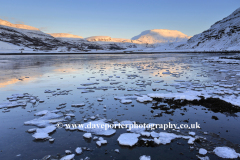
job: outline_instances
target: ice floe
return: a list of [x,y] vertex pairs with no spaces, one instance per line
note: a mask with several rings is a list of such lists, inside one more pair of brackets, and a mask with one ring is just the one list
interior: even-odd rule
[[203,155],[207,154],[207,150],[203,148],[200,148],[199,150],[199,154]]
[[96,143],[99,147],[103,144],[107,144],[107,140],[104,140],[101,136],[100,138],[99,136],[98,141],[96,141]]
[[84,103],[80,103],[78,104],[73,104],[70,106],[75,107],[81,107],[86,105]]
[[77,147],[75,150],[76,154],[82,154],[82,152],[83,152],[81,147]]
[[240,154],[239,153],[235,153],[237,152],[233,149],[228,147],[216,147],[213,151],[218,157],[225,158],[234,159],[240,157]]
[[51,133],[56,130],[56,126],[54,125],[50,125],[52,126],[48,126],[44,128],[40,128],[36,129],[36,131],[32,136],[36,139],[47,139],[52,138],[48,135]]
[[88,139],[92,138],[92,134],[90,133],[85,133],[84,132],[83,137]]
[[75,156],[75,154],[69,154],[71,155],[67,155],[61,158],[60,160],[72,160]]
[[151,157],[149,156],[143,155],[139,157],[139,160],[151,160]]
[[170,143],[171,143],[172,140],[176,138],[181,138],[181,136],[175,135],[177,134],[162,132],[159,133],[159,138],[154,138],[154,142],[157,144],[165,144],[163,145]]
[[81,125],[83,126],[78,126],[78,130],[87,132],[92,133],[96,135],[110,136],[111,135],[115,134],[116,130],[115,130],[110,127],[109,126],[108,128],[109,124],[104,122],[106,120],[104,119],[101,120],[88,122]]
[[47,112],[44,116],[28,121],[24,122],[25,125],[32,125],[40,127],[46,127],[52,124],[63,121],[63,119],[59,117],[61,117],[64,115],[60,115],[55,113]]
[[134,146],[138,141],[138,137],[140,137],[140,134],[130,133],[124,133],[120,135],[117,140],[118,140],[119,144],[121,145],[130,146]]
[[140,102],[151,102],[153,99],[145,95],[140,96],[142,97],[137,97],[137,101]]

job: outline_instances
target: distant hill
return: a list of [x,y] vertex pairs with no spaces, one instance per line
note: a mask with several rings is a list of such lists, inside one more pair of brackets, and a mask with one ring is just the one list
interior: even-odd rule
[[65,33],[49,33],[50,35],[56,38],[82,38],[84,37],[76,35]]
[[188,36],[179,31],[175,30],[161,29],[154,29],[152,30],[148,30],[144,31],[140,34],[132,38],[132,40],[136,40],[142,43],[154,44],[157,43],[165,43],[182,42],[186,41],[191,37],[189,36]]

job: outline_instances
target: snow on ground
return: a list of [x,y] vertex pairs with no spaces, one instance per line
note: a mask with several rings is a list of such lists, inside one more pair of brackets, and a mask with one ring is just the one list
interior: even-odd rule
[[218,21],[212,25],[211,26],[208,30],[206,30],[199,34],[195,35],[184,45],[178,48],[183,49],[192,49],[204,51],[204,50],[208,51],[211,50],[216,51],[229,50],[227,51],[235,50],[239,50],[240,45],[239,44],[239,30],[238,28],[240,24],[240,7],[233,12],[233,13],[226,17],[221,20]]
[[6,50],[7,51],[14,50],[18,50],[20,53],[19,49],[23,48],[22,47],[9,43],[1,41],[0,42],[0,49],[1,51]]

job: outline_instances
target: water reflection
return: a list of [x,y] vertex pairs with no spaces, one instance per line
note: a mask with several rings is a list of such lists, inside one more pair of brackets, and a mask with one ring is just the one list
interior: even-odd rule
[[[65,113],[72,112],[75,116],[72,122],[84,123],[84,119],[98,114],[103,118],[110,119],[113,121],[130,120],[145,123],[165,123],[170,121],[177,123],[187,122],[192,123],[199,122],[202,126],[202,131],[207,131],[215,133],[221,132],[221,137],[227,138],[230,142],[239,142],[238,136],[239,130],[233,125],[238,123],[238,119],[239,113],[229,114],[218,112],[212,112],[208,106],[195,103],[176,104],[175,108],[161,114],[161,112],[167,108],[155,107],[164,103],[172,104],[170,102],[140,103],[134,101],[130,104],[123,104],[118,100],[114,100],[114,96],[134,95],[135,93],[142,94],[147,94],[152,92],[163,93],[171,93],[179,90],[194,89],[193,86],[200,86],[204,84],[227,78],[229,83],[236,81],[231,79],[226,73],[220,74],[214,71],[217,67],[224,68],[224,65],[213,66],[203,64],[202,60],[207,57],[216,56],[209,54],[198,55],[192,54],[163,54],[141,55],[89,55],[19,56],[0,56],[0,102],[7,102],[6,97],[16,93],[28,93],[31,95],[44,100],[44,103],[29,104],[25,107],[17,107],[6,113],[0,113],[0,124],[4,130],[0,134],[2,138],[0,145],[0,150],[3,150],[2,157],[5,159],[17,159],[15,155],[22,154],[18,159],[28,159],[41,158],[48,154],[55,155],[59,152],[62,156],[67,148],[73,151],[76,147],[83,146],[89,147],[95,151],[91,152],[84,152],[84,157],[89,156],[93,159],[102,158],[108,159],[113,157],[116,159],[137,159],[143,154],[151,155],[153,159],[168,158],[174,158],[173,155],[177,155],[177,159],[188,159],[196,155],[196,151],[189,153],[189,148],[185,141],[177,141],[169,145],[175,150],[181,150],[185,155],[174,154],[165,146],[151,147],[137,146],[131,149],[117,145],[116,140],[121,133],[125,133],[127,130],[118,130],[114,136],[110,137],[106,137],[108,144],[97,149],[94,141],[90,143],[82,138],[82,132],[78,132],[58,130],[51,135],[57,140],[51,144],[47,141],[34,141],[32,135],[24,132],[34,126],[24,126],[23,123],[36,118],[33,113],[43,110],[57,110],[60,103],[66,103],[66,107],[60,109]],[[71,90],[65,95],[61,95],[49,93],[44,93],[47,90],[58,92],[65,90]],[[87,87],[92,87],[93,92],[83,93],[82,91],[88,89],[76,89],[79,87]],[[70,105],[80,103],[86,103],[85,107],[75,108]],[[121,148],[120,154],[110,151],[114,148]],[[220,119],[217,121],[210,119],[214,115]],[[100,83],[95,85],[80,85],[86,83]],[[229,69],[236,69],[236,66],[228,65]],[[209,87],[209,90],[217,89],[218,85],[214,87]],[[179,146],[178,142],[185,145],[186,147]],[[103,98],[101,102],[97,101],[98,98]],[[154,83],[161,80],[165,82]],[[226,133],[226,128],[231,131]],[[211,159],[217,158],[212,155]],[[107,149],[108,154],[104,154]],[[161,116],[156,117],[157,113]],[[156,87],[155,91],[151,90]],[[107,109],[104,109],[105,104]],[[11,143],[13,147],[8,144]]]

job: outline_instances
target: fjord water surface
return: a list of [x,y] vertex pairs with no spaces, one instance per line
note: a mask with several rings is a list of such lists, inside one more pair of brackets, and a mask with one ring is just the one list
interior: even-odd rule
[[[26,93],[45,102],[27,103],[27,105],[10,108],[2,108],[0,114],[0,123],[1,127],[0,138],[0,159],[41,159],[48,154],[58,159],[65,154],[65,150],[71,150],[74,154],[76,147],[88,147],[89,151],[85,150],[81,155],[76,155],[75,159],[88,157],[92,159],[138,159],[142,155],[149,155],[153,159],[197,159],[198,149],[203,148],[211,151],[217,146],[228,146],[235,149],[239,153],[237,146],[240,142],[239,137],[239,112],[223,112],[209,109],[207,104],[187,103],[183,106],[175,104],[173,109],[168,101],[157,99],[149,102],[141,103],[133,99],[131,103],[125,104],[113,97],[139,96],[151,93],[183,93],[187,90],[194,90],[198,91],[207,90],[221,90],[221,84],[234,86],[229,88],[229,92],[238,92],[240,78],[235,76],[240,68],[238,63],[221,63],[209,60],[223,55],[215,54],[197,54],[169,53],[167,54],[140,54],[131,55],[127,54],[83,55],[13,55],[0,57],[0,104],[9,103],[8,95]],[[98,148],[95,141],[84,139],[83,132],[58,129],[50,135],[56,140],[52,143],[47,140],[36,140],[32,137],[32,133],[27,133],[27,129],[36,128],[35,126],[24,125],[24,122],[37,118],[34,113],[44,110],[53,110],[60,109],[63,114],[70,113],[76,115],[67,123],[85,123],[91,121],[90,116],[96,116],[96,120],[106,118],[110,123],[115,121],[120,122],[126,120],[135,121],[139,123],[151,123],[162,124],[170,122],[178,124],[185,123],[191,124],[198,122],[202,129],[188,129],[180,130],[180,135],[188,135],[188,131],[194,131],[196,135],[205,137],[206,141],[197,142],[193,145],[189,145],[185,139],[177,139],[166,145],[156,145],[148,141],[140,141],[133,147],[120,146],[117,140],[120,134],[127,133],[126,129],[117,129],[116,134],[105,138],[108,143]],[[71,107],[71,104],[77,104],[84,103],[85,107]],[[209,153],[210,159],[219,159],[216,155]],[[59,108],[60,103],[66,103],[65,108]],[[155,132],[172,132],[172,130],[164,131],[160,129]],[[161,108],[161,105],[170,107],[169,109]],[[114,149],[119,149],[120,153],[116,153]],[[229,95],[232,93],[225,93],[221,96]]]

